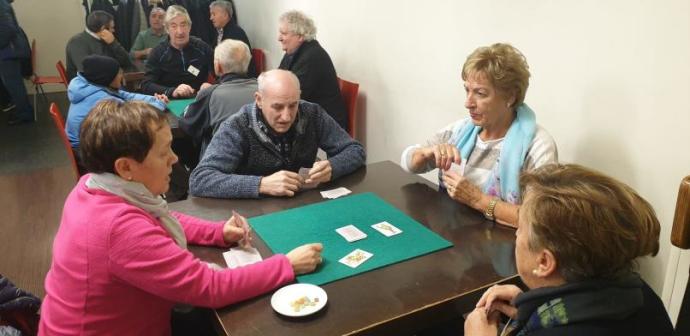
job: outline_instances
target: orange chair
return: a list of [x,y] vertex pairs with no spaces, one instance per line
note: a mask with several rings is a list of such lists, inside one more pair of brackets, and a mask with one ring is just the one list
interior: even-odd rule
[[43,96],[45,102],[47,103],[47,98],[44,90],[42,85],[49,84],[61,84],[68,85],[61,77],[57,76],[39,76],[36,72],[36,40],[33,38],[31,48],[31,60],[32,66],[34,73],[31,79],[34,86],[34,120],[37,120],[36,105],[37,101],[37,97],[39,93]]
[[358,83],[351,82],[338,78],[338,82],[342,97],[347,109],[349,122],[348,121],[349,133],[352,138],[355,138],[356,132],[355,133],[356,119],[356,106],[358,94],[359,87]]
[[251,51],[252,59],[254,60],[257,74],[259,74],[265,71],[266,69],[265,55],[262,49],[258,49],[253,48]]
[[56,68],[58,71],[59,75],[63,82],[66,88],[68,88],[69,82],[68,78],[67,80],[66,69],[64,65],[60,59],[56,64]]
[[64,146],[70,158],[75,175],[76,180],[78,180],[80,176],[79,170],[76,161],[71,145],[67,137],[62,116],[56,104],[51,102],[50,106],[49,111],[52,118],[59,134],[62,140]]

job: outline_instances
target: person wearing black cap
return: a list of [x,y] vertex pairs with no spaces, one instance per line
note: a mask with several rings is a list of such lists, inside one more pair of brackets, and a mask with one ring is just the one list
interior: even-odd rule
[[76,154],[79,146],[79,135],[82,122],[94,106],[103,99],[112,99],[120,101],[142,100],[161,110],[165,110],[168,99],[165,95],[158,95],[152,96],[127,92],[121,89],[123,78],[123,72],[116,60],[110,57],[97,55],[93,55],[85,58],[82,65],[83,69],[70,83],[68,89],[68,96],[70,103],[65,129],[69,140]]

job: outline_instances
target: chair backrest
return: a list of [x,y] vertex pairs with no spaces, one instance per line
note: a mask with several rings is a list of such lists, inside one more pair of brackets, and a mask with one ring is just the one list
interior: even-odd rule
[[266,69],[265,55],[262,49],[258,49],[253,48],[251,51],[252,59],[254,60],[257,74],[259,74],[265,71]]
[[64,146],[70,158],[75,175],[76,179],[78,180],[80,176],[75,157],[70,143],[67,137],[65,130],[63,119],[58,107],[55,103],[51,103],[49,108],[49,112],[53,120],[55,126],[60,136]]
[[66,88],[68,87],[69,83],[68,78],[67,80],[66,70],[61,60],[59,60],[56,64],[56,68],[58,71],[59,75],[63,82]]
[[356,106],[359,88],[359,84],[338,78],[338,82],[342,97],[347,109],[349,122],[348,121],[349,133],[352,138],[355,138],[356,132],[355,133],[356,119]]
[[[681,182],[679,188],[671,235],[671,243],[681,249],[690,249],[690,176],[686,176]],[[686,285],[685,293],[682,300],[678,317],[675,328],[675,335],[690,335],[690,280]],[[683,272],[683,270],[677,270],[677,272]]]

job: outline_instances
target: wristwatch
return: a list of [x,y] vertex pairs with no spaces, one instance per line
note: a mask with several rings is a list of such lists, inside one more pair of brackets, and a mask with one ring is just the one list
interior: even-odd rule
[[495,197],[490,200],[490,201],[484,213],[484,216],[488,219],[492,221],[495,221],[495,209],[496,205],[499,200],[499,198]]

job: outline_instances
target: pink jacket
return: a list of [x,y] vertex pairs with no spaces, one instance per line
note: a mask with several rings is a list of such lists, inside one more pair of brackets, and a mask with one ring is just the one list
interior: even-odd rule
[[[275,255],[259,263],[232,270],[214,271],[188,251],[180,248],[155,218],[144,211],[127,203],[121,198],[105,191],[90,189],[85,186],[86,174],[66,199],[60,227],[54,241],[52,264],[45,281],[46,296],[42,305],[39,335],[169,335],[171,309],[176,302],[206,307],[221,307],[265,293],[281,285],[294,280],[294,274],[288,259],[283,255]],[[226,246],[222,234],[222,222],[210,222],[179,213],[174,213],[181,223],[190,244]]]

